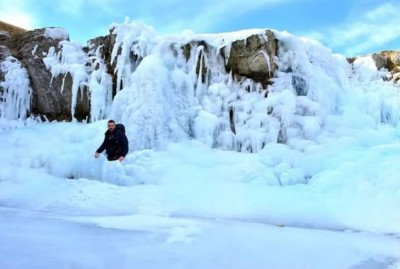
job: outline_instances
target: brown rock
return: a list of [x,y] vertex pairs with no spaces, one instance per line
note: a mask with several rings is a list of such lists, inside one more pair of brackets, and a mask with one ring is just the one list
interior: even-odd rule
[[392,75],[390,79],[396,83],[400,81],[400,51],[381,51],[383,52],[375,53],[371,56],[375,62],[377,68],[379,69],[384,68],[391,72],[391,76]]
[[9,48],[5,46],[0,45],[0,62],[5,60],[7,57],[11,56],[11,52]]
[[17,48],[18,40],[22,34],[23,34],[27,31],[26,30],[16,26],[0,21],[0,45],[3,45],[9,48],[12,52],[12,56],[17,57],[18,51],[17,53]]
[[[199,40],[201,41],[192,41],[189,43],[182,46],[181,48],[186,61],[190,61],[189,60],[192,55],[191,54],[192,48],[196,48],[201,46],[205,49],[198,54],[198,58],[196,60],[196,73],[197,75],[201,74],[201,79],[202,83],[206,83],[206,75],[207,77],[209,67],[208,67],[204,57],[204,53],[206,54],[210,54],[210,52],[209,45],[203,40]],[[208,55],[210,59],[210,57],[216,57],[216,55]]]
[[373,59],[378,70],[382,68],[387,67],[387,58],[385,56],[375,53],[373,54],[372,55],[372,59]]
[[265,88],[269,84],[269,80],[272,78],[277,68],[274,58],[277,54],[278,45],[277,40],[273,32],[267,29],[265,33],[266,37],[257,35],[253,35],[243,40],[239,40],[232,43],[232,44],[228,61],[226,65],[226,69],[228,72],[232,71],[233,75],[250,78],[257,82],[261,83]]
[[[37,29],[22,34],[18,44],[18,55],[28,72],[33,92],[32,97],[32,112],[37,115],[44,115],[50,120],[71,120],[72,79],[70,75],[66,75],[64,85],[64,90],[61,92],[64,74],[62,74],[52,79],[52,75],[46,68],[43,62],[43,58],[46,57],[50,47],[54,47],[58,51],[58,47],[60,40],[55,40],[44,36],[45,29]],[[79,120],[86,119],[89,114],[89,102],[86,89],[84,96],[77,99],[77,104],[74,117]]]

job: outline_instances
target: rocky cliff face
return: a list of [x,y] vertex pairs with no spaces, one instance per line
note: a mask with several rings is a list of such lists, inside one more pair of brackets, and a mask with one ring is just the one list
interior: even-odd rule
[[[13,35],[3,29],[0,35],[0,62],[4,61],[9,55],[18,60],[27,71],[29,76],[30,86],[32,90],[32,96],[30,112],[35,115],[42,116],[50,120],[71,120],[73,116],[78,120],[87,119],[89,112],[89,99],[86,91],[84,95],[78,97],[74,116],[71,113],[72,96],[71,92],[72,84],[72,79],[70,74],[63,74],[53,77],[51,73],[46,67],[43,60],[47,55],[52,46],[57,53],[60,48],[60,43],[65,38],[58,38],[50,37],[45,35],[45,29],[38,29],[31,31],[19,32]],[[0,71],[0,81],[4,79],[5,73]]]
[[[18,48],[18,57],[26,68],[30,78],[31,86],[33,90],[32,101],[32,113],[39,115],[44,115],[51,120],[71,120],[72,78],[70,74],[61,74],[54,78],[42,60],[53,46],[58,53],[59,49],[59,44],[62,39],[55,39],[44,36],[44,29],[37,29],[39,30],[29,31],[22,35],[19,41]],[[89,103],[87,93],[83,96],[78,98],[74,117],[80,120],[85,119],[89,112]],[[64,88],[61,92],[62,84]]]
[[[75,114],[71,116],[71,104],[73,79],[69,73],[62,73],[54,78],[42,60],[47,56],[50,48],[54,48],[57,54],[60,50],[60,44],[64,39],[51,38],[44,36],[45,29],[38,29],[31,31],[25,31],[12,35],[4,30],[0,33],[0,61],[4,61],[6,57],[11,56],[15,57],[27,71],[29,75],[30,85],[32,89],[32,97],[31,114],[44,116],[50,120],[70,120],[74,117],[79,120],[90,118],[90,89],[86,88],[83,92],[79,92],[76,104]],[[276,57],[278,47],[276,39],[272,31],[266,31],[267,39],[256,35],[249,36],[246,40],[240,40],[233,42],[231,48],[220,48],[220,55],[225,61],[225,70],[232,73],[235,80],[250,79],[266,88],[276,69],[276,65],[273,59]],[[117,75],[116,59],[111,59],[114,48],[121,54],[121,47],[115,48],[115,35],[110,35],[95,38],[88,41],[89,47],[84,49],[89,57],[100,57],[102,62],[106,66],[106,70],[112,81],[112,91],[114,96],[118,90],[117,85],[122,89],[123,83]],[[204,53],[213,46],[205,41],[197,42],[190,42],[182,46],[184,54],[189,52],[194,47],[204,46]],[[131,52],[129,59],[135,68],[140,64],[141,56]],[[202,74],[204,81],[207,67],[204,63],[200,69],[201,61],[197,61],[196,74]],[[98,61],[92,61],[87,63],[91,70],[99,70]],[[0,81],[5,75],[0,73]]]
[[[140,46],[136,40],[126,48],[126,44],[120,41],[116,42],[116,35],[111,33],[106,36],[98,37],[88,41],[88,47],[82,49],[88,62],[80,63],[82,68],[86,68],[87,75],[74,80],[72,69],[61,70],[55,74],[44,62],[52,48],[53,54],[57,54],[60,65],[64,64],[62,48],[68,41],[68,37],[50,37],[45,34],[46,29],[38,29],[31,31],[25,31],[0,22],[0,63],[12,55],[28,73],[30,86],[32,90],[30,114],[43,116],[50,120],[70,120],[74,118],[80,120],[97,120],[106,116],[105,109],[97,109],[105,103],[109,104],[118,91],[126,85],[127,72],[133,73],[141,62],[144,56],[132,48]],[[234,40],[227,45],[219,46],[212,44],[206,39],[196,39],[183,44],[169,44],[170,49],[174,51],[176,59],[180,57],[186,59],[186,63],[194,65],[194,74],[200,78],[195,84],[202,83],[207,86],[208,81],[215,72],[216,65],[227,73],[231,74],[232,80],[247,87],[249,93],[256,83],[262,91],[265,98],[268,94],[268,87],[272,82],[278,68],[277,62],[279,46],[278,40],[273,31],[267,30],[261,35],[253,34],[244,39]],[[385,51],[371,55],[378,69],[384,68],[390,71],[391,75],[389,79],[397,83],[400,79],[400,52],[392,51]],[[291,85],[298,95],[307,95],[308,85],[306,80],[297,74],[292,74]],[[231,116],[231,130],[235,133],[234,110],[228,112]],[[106,96],[102,102],[94,101],[92,96],[101,94]],[[0,102],[6,102],[2,93],[6,90],[0,86]],[[5,79],[5,71],[0,70],[0,82]],[[102,88],[110,87],[112,93],[100,92]],[[129,66],[128,70],[122,70],[122,65],[117,61],[124,61],[124,66]],[[101,112],[93,116],[93,108]],[[76,91],[76,83],[79,83],[79,91]],[[125,53],[121,59],[117,56]]]

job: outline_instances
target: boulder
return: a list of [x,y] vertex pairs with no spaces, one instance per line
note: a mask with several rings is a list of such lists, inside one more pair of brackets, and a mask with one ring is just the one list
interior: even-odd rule
[[238,40],[232,43],[228,60],[226,66],[226,70],[233,73],[233,76],[250,78],[256,82],[262,83],[263,87],[267,87],[277,68],[277,65],[273,59],[277,56],[278,46],[278,42],[273,32],[269,30],[265,30],[265,35],[252,35],[244,40]]
[[[31,110],[33,114],[45,116],[48,120],[71,120],[72,79],[70,75],[61,74],[54,78],[50,72],[43,63],[43,58],[45,58],[48,52],[50,47],[54,47],[58,52],[59,48],[59,43],[63,39],[53,39],[44,35],[45,29],[38,29],[22,34],[18,44],[18,57],[26,68],[29,75],[32,91],[32,106]],[[87,94],[87,90],[85,90],[83,96],[78,96],[76,108],[74,117],[79,120],[86,119],[89,115],[90,110],[89,105],[89,100]],[[64,87],[62,92],[63,78],[65,75]]]
[[378,54],[379,53],[376,53],[372,54],[372,59],[373,59],[378,70],[382,68],[385,68],[387,65],[387,58],[382,55]]
[[396,83],[400,82],[400,51],[380,51],[382,52],[372,54],[372,57],[378,69],[384,68],[388,70],[391,74],[392,75],[390,79]]

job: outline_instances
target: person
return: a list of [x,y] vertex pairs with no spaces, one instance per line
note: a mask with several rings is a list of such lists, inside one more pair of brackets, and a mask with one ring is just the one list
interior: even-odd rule
[[125,127],[121,124],[116,124],[114,120],[109,120],[107,124],[108,129],[105,133],[105,137],[103,142],[100,147],[96,150],[95,154],[95,158],[98,158],[103,151],[106,150],[107,159],[110,161],[118,160],[120,161],[124,160],[127,153],[129,149],[128,140],[125,134]]

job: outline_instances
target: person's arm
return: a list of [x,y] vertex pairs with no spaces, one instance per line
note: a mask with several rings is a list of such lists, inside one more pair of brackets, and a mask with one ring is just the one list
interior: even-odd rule
[[103,142],[100,147],[96,150],[95,154],[95,158],[98,158],[100,153],[104,151],[106,147],[106,139],[107,141],[106,137],[105,137]]
[[129,144],[127,138],[125,134],[123,134],[120,138],[119,140],[121,145],[121,155],[118,159],[119,161],[123,161],[129,150]]
[[121,153],[124,158],[127,154],[129,150],[129,145],[128,140],[125,134],[121,137],[121,145],[122,151]]

